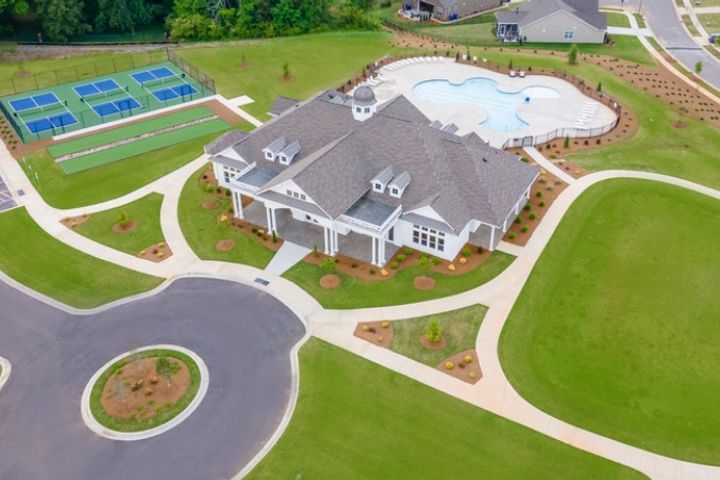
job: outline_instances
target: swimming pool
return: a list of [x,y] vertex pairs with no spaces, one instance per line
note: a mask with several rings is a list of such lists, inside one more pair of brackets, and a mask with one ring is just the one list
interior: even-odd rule
[[519,106],[524,102],[542,98],[547,99],[556,99],[560,97],[558,91],[552,88],[543,86],[529,86],[515,93],[504,92],[499,89],[496,81],[486,77],[475,77],[467,80],[461,84],[454,84],[447,80],[437,79],[423,81],[415,85],[412,91],[422,100],[441,103],[468,103],[480,106],[487,112],[488,118],[480,124],[486,128],[497,131],[506,132],[518,130],[529,126],[517,114]]

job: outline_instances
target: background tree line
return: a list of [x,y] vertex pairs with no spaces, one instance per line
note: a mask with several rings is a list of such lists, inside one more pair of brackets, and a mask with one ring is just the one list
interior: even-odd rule
[[379,21],[371,13],[376,0],[0,0],[0,24],[9,26],[14,16],[36,14],[41,26],[45,41],[64,42],[73,37],[89,33],[134,33],[138,27],[154,24],[163,25],[171,38],[175,40],[204,40],[228,38],[249,38],[282,36],[336,29],[374,29],[379,27]]

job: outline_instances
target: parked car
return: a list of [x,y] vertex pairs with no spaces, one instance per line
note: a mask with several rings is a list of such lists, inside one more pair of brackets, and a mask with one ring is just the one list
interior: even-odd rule
[[709,38],[709,42],[712,44],[718,43],[718,39],[720,39],[720,33],[712,33]]

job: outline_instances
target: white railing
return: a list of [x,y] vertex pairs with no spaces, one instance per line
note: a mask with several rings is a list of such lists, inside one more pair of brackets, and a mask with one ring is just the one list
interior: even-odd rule
[[508,139],[503,145],[502,149],[525,147],[540,145],[556,139],[565,138],[589,138],[602,136],[615,128],[619,121],[618,117],[611,122],[601,127],[589,128],[580,128],[576,127],[556,129],[546,133],[538,135],[521,137]]

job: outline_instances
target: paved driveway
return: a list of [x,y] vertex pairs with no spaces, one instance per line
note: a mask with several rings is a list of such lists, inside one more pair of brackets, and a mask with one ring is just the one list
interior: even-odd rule
[[[13,363],[12,376],[0,395],[0,480],[46,479],[63,480],[108,479],[226,479],[239,471],[254,455],[276,428],[288,404],[291,381],[289,351],[304,335],[304,327],[291,311],[270,296],[252,288],[232,283],[202,279],[183,279],[155,297],[91,316],[75,317],[50,308],[0,283],[0,354]],[[178,344],[195,351],[204,359],[210,371],[210,385],[205,399],[190,417],[170,432],[151,439],[135,442],[117,442],[98,437],[85,427],[80,414],[80,397],[88,379],[102,364],[134,345],[140,346],[158,343]]]

